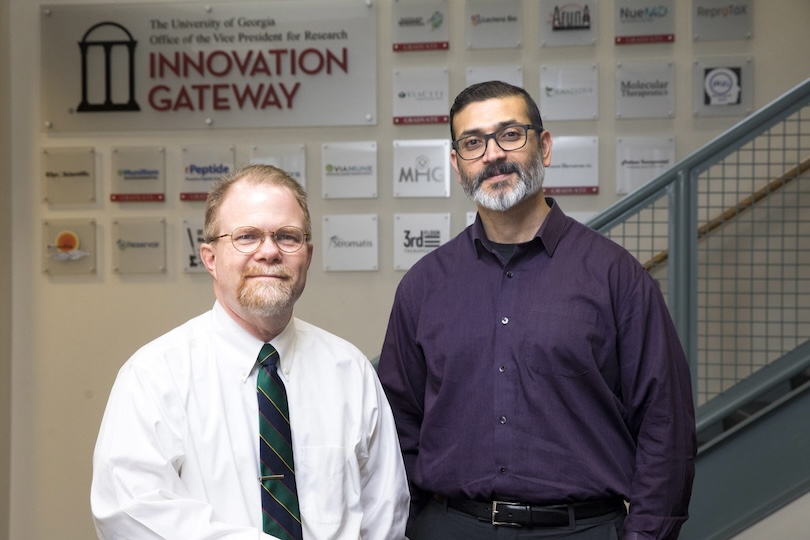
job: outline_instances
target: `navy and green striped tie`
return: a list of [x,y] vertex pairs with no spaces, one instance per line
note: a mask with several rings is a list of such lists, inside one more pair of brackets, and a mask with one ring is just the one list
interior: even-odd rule
[[285,540],[302,540],[302,531],[294,468],[292,442],[286,391],[277,370],[278,354],[272,345],[265,343],[259,355],[259,371],[257,385],[260,431],[260,477],[264,532]]

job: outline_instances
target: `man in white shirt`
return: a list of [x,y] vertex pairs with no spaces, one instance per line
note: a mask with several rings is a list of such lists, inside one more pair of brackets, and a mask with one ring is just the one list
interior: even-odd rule
[[213,308],[139,349],[121,369],[111,392],[94,452],[91,505],[97,533],[101,539],[240,539],[265,540],[278,538],[263,531],[257,391],[258,354],[266,342],[274,346],[279,358],[278,371],[287,393],[303,539],[314,540],[337,539],[403,539],[409,504],[408,488],[392,414],[371,363],[354,345],[293,316],[293,307],[303,290],[312,256],[311,223],[304,190],[283,171],[266,165],[251,165],[233,173],[217,185],[208,196],[201,258],[212,276],[216,300]]

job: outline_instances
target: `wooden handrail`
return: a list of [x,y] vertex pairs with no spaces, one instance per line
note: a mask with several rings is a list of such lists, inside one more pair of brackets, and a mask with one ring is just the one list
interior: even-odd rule
[[[808,158],[790,169],[781,176],[771,181],[765,186],[761,188],[732,207],[725,210],[719,215],[699,227],[697,233],[698,239],[702,238],[738,214],[749,208],[750,208],[770,194],[783,187],[794,179],[798,177],[810,168],[810,158]],[[655,255],[643,264],[644,268],[648,271],[665,261],[668,257],[669,250],[663,250]]]

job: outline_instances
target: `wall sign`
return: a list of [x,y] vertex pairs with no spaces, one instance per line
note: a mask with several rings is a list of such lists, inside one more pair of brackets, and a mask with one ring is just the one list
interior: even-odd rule
[[545,193],[551,195],[568,195],[595,194],[599,193],[598,141],[596,137],[561,136],[554,139],[551,164],[546,169],[546,176],[543,188]]
[[422,257],[448,241],[450,232],[450,213],[427,213],[425,214],[394,214],[394,269],[399,270],[407,270]]
[[622,45],[657,43],[671,43],[675,41],[674,26],[674,0],[616,0],[615,8],[615,45]]
[[617,64],[615,93],[616,113],[617,118],[662,118],[673,117],[675,110],[675,71],[673,62],[666,60],[626,60]]
[[538,27],[541,45],[547,47],[595,45],[598,37],[598,7],[597,0],[582,0],[578,2],[562,2],[558,0],[540,0],[540,13],[541,19]]
[[753,0],[735,0],[731,2],[727,0],[692,0],[692,18],[693,40],[699,41],[743,40],[752,38],[752,28],[753,22],[752,18]]
[[113,148],[111,157],[112,167],[112,192],[109,199],[114,202],[161,202],[165,200],[166,177],[165,172],[165,149],[161,147],[121,147]]
[[113,270],[120,274],[131,274],[162,273],[166,271],[166,223],[164,218],[118,218],[113,223]]
[[207,273],[207,269],[202,262],[200,256],[200,246],[205,243],[204,230],[204,217],[184,218],[181,233],[182,237],[180,240],[183,269],[185,273]]
[[212,186],[223,176],[235,170],[235,147],[228,145],[218,145],[202,144],[182,148],[182,178],[180,190],[180,201],[205,201]]
[[466,86],[482,82],[493,80],[500,80],[519,87],[523,87],[523,73],[521,65],[510,65],[498,64],[496,65],[489,65],[469,67],[466,71]]
[[438,140],[397,140],[393,142],[394,155],[393,162],[393,189],[394,197],[450,197],[450,141],[446,139]]
[[328,215],[323,217],[323,258],[324,271],[375,271],[379,269],[378,254],[379,248],[378,237],[377,214],[347,214],[345,215]]
[[449,119],[448,111],[450,107],[448,102],[449,90],[449,76],[447,68],[422,66],[417,68],[397,68],[393,74],[393,124],[398,125],[429,124],[447,123]]
[[519,48],[522,44],[522,19],[521,0],[501,0],[494,2],[487,0],[466,0],[466,35],[468,48],[473,49],[502,48]]
[[371,140],[361,142],[342,142],[325,143],[321,145],[322,187],[322,195],[324,199],[341,198],[377,198],[377,144]]
[[271,165],[281,169],[294,179],[306,190],[306,148],[304,144],[269,144],[265,145],[255,145],[250,148],[250,164],[256,164],[257,163]]
[[96,259],[97,255],[96,240],[96,221],[91,219],[62,219],[44,221],[42,225],[43,253],[43,272],[52,275],[84,275],[96,273]]
[[700,58],[694,62],[693,73],[693,104],[695,116],[732,116],[749,114],[753,109],[753,66],[751,58],[737,57]]
[[71,132],[240,127],[369,125],[376,123],[376,3],[362,0],[300,1],[284,0],[271,2],[170,3],[54,5],[41,7],[43,119],[52,132]]
[[672,167],[675,161],[675,146],[674,139],[669,136],[648,136],[622,137],[617,140],[616,151],[616,194],[626,194],[640,187]]
[[449,30],[447,18],[448,10],[448,0],[395,0],[393,4],[392,28],[393,48],[394,52],[439,50],[447,50],[449,46]]
[[579,119],[594,120],[598,119],[598,67],[594,64],[568,62],[563,64],[549,64],[541,66],[540,79],[540,109],[543,113],[543,120],[575,120]]
[[96,170],[95,166],[96,154],[93,147],[78,147],[64,148],[55,147],[42,149],[41,166],[44,196],[43,200],[51,204],[70,204],[89,203],[96,200]]

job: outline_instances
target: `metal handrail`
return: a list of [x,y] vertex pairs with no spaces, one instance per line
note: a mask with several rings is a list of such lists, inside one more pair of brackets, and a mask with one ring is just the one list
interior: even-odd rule
[[696,425],[698,432],[710,428],[717,423],[722,421],[749,403],[756,400],[776,387],[810,367],[810,341],[807,341],[777,361],[765,367],[750,377],[738,383],[722,395],[700,407],[697,412]]
[[[697,385],[698,344],[696,275],[699,231],[697,225],[697,183],[700,175],[767,132],[810,103],[810,77],[803,82],[721,134],[705,145],[679,161],[660,175],[611,205],[588,221],[587,225],[604,234],[626,222],[664,197],[669,200],[669,246],[665,259],[671,260],[668,274],[668,305],[680,338],[689,359],[693,375],[693,384]],[[804,163],[798,165],[797,172],[806,170]],[[711,222],[700,229],[707,230],[711,227]]]
[[[732,207],[726,209],[719,215],[700,226],[697,231],[697,238],[700,239],[725,223],[730,219],[753,206],[807,171],[810,167],[810,157],[809,157],[760,189],[753,194],[745,198]],[[669,256],[669,249],[664,249],[642,264],[648,271],[666,261]]]
[[800,108],[810,104],[810,77],[766,106],[738,123],[706,144],[678,162],[671,168],[610,206],[588,221],[588,225],[593,229],[603,232],[622,220],[625,216],[634,212],[638,207],[655,198],[679,179],[683,174],[687,178],[701,173],[711,164],[719,161],[744,145],[757,135],[766,131]]

